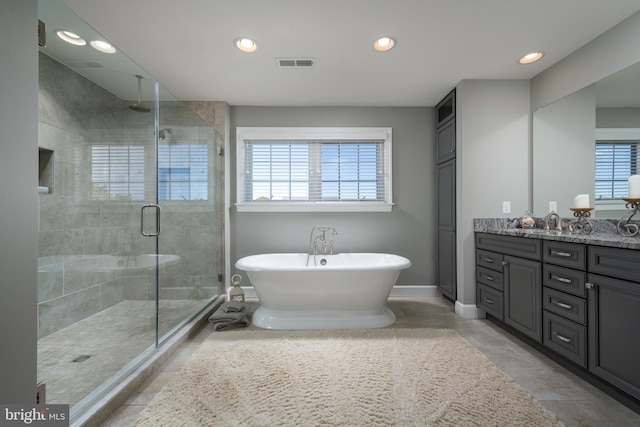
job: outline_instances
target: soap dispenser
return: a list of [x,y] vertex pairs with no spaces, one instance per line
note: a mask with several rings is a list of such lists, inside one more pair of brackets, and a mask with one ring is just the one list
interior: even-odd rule
[[228,301],[232,301],[243,302],[245,297],[244,292],[240,286],[242,278],[239,274],[236,274],[231,277],[232,285],[228,291]]

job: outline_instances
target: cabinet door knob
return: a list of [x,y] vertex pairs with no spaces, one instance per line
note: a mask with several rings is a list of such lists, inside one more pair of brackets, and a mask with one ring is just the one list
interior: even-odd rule
[[509,265],[508,264],[508,262],[506,261],[502,261],[502,265],[505,266]]
[[589,282],[585,283],[585,288],[587,289],[591,289],[596,285],[593,283],[587,283]]

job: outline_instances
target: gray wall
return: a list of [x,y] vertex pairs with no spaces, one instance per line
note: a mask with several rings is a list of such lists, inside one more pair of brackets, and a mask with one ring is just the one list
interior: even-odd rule
[[597,108],[595,113],[596,115],[596,128],[640,128],[640,108]]
[[358,107],[256,107],[238,106],[231,108],[231,176],[235,178],[235,128],[255,126],[362,127],[393,127],[393,192],[395,205],[391,213],[237,213],[234,208],[236,183],[231,181],[231,254],[232,274],[236,272],[232,265],[242,256],[268,252],[306,252],[310,230],[315,225],[331,225],[336,227],[339,234],[334,240],[337,252],[389,252],[405,256],[413,262],[413,266],[402,273],[398,280],[397,285],[435,285],[435,144],[434,109],[425,107],[362,108]]
[[0,339],[2,346],[0,353],[0,403],[35,403],[36,371],[36,362],[37,240],[37,174],[38,67],[36,27],[37,19],[37,0],[2,0],[0,4],[0,59],[0,146],[3,152],[0,158],[0,197],[2,201],[0,212],[0,287],[2,294],[0,301]]
[[540,73],[531,80],[531,111],[537,109],[585,87],[640,61],[640,11],[633,15],[557,63]]
[[[457,302],[465,306],[464,310],[475,307],[475,249],[473,219],[479,217],[518,217],[529,208],[529,80],[463,80],[456,88],[457,113],[456,118],[457,132],[456,136],[457,194],[457,255],[458,295]],[[511,201],[511,213],[502,213],[502,201]],[[464,317],[474,317],[474,313],[464,313]],[[461,307],[457,305],[456,310],[461,315]]]

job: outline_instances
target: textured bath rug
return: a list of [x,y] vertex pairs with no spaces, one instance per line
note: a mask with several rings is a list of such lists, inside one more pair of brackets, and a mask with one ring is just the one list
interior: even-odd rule
[[242,330],[211,334],[140,415],[135,426],[473,426],[562,426],[561,422],[524,391],[509,377],[500,371],[478,350],[469,345],[456,331],[444,329],[373,329],[369,330],[297,331]]

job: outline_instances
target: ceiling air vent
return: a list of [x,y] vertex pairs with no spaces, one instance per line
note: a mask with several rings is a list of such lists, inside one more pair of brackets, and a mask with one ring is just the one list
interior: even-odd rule
[[312,67],[314,62],[313,59],[307,58],[277,58],[277,62],[279,67]]

